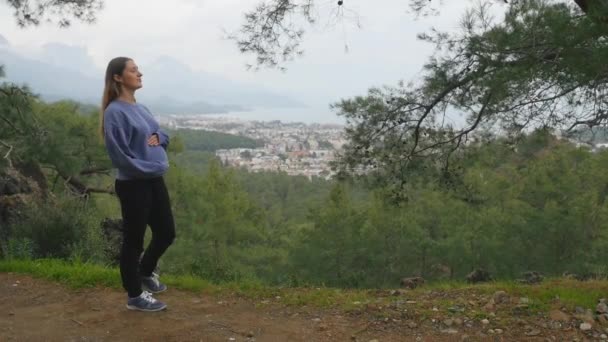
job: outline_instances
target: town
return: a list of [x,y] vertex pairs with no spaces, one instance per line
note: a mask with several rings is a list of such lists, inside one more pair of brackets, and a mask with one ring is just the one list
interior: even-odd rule
[[267,171],[277,171],[285,172],[289,175],[302,175],[309,178],[316,177],[330,179],[335,173],[331,168],[330,163],[335,160],[336,154],[346,142],[343,136],[344,126],[337,124],[307,124],[299,122],[265,121],[248,121],[223,115],[173,115],[158,118],[163,125],[173,129],[188,129],[214,131],[235,135],[243,136],[263,142],[264,146],[256,148],[244,148],[222,149],[215,152],[225,166],[243,167],[252,172]]

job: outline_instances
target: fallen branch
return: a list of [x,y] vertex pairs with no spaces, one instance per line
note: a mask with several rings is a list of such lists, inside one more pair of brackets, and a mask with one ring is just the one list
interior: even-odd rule
[[9,158],[12,151],[14,147],[0,140],[0,145],[1,143],[4,147],[8,148],[8,152],[5,154],[3,158],[7,160],[9,165],[9,167],[13,167],[11,159]]

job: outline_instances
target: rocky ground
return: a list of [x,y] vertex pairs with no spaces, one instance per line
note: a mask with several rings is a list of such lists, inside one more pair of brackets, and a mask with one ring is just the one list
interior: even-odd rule
[[[229,294],[215,295],[170,289],[167,293],[158,296],[170,305],[166,311],[158,313],[133,312],[126,309],[124,292],[115,289],[97,288],[74,290],[52,282],[12,273],[0,273],[0,340],[7,341],[215,341],[433,341],[564,341],[608,340],[608,308],[605,301],[599,301],[594,308],[568,307],[556,297],[541,305],[532,299],[504,291],[487,291],[475,287],[443,290],[372,290],[360,301],[324,308],[314,305],[286,305],[279,296],[262,299],[251,299]],[[608,284],[598,282],[593,288],[602,287],[608,295]],[[290,291],[315,291],[315,289],[295,289]]]

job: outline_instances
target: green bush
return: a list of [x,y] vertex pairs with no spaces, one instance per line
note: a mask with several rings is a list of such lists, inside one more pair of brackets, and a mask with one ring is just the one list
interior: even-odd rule
[[55,258],[68,259],[74,257],[79,259],[103,261],[103,241],[97,216],[92,208],[89,208],[85,202],[77,198],[61,197],[50,199],[44,202],[34,203],[25,209],[21,219],[11,225],[9,241],[13,244],[13,256],[41,258]]

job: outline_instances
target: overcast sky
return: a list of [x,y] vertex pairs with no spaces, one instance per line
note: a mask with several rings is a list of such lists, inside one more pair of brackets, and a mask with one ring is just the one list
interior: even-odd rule
[[[327,24],[333,21],[330,15],[336,7],[336,0],[319,0],[319,26],[308,30],[304,46],[306,56],[286,65],[289,69],[285,72],[265,70],[257,72],[247,71],[243,65],[252,58],[240,54],[233,42],[223,39],[222,29],[232,31],[238,28],[244,12],[254,6],[259,0],[105,0],[105,7],[98,15],[98,21],[91,25],[76,23],[65,30],[46,24],[34,28],[19,29],[6,2],[0,0],[0,34],[21,52],[34,55],[44,44],[53,42],[85,47],[98,69],[90,73],[101,73],[110,58],[120,55],[133,56],[145,75],[146,64],[163,55],[168,55],[188,65],[192,68],[222,75],[228,78],[258,84],[316,105],[330,103],[345,97],[365,94],[370,86],[393,85],[400,80],[410,80],[416,77],[426,59],[432,53],[432,46],[416,40],[416,34],[427,30],[432,26],[445,30],[456,30],[460,16],[471,2],[463,0],[446,2],[440,17],[430,17],[416,20],[408,11],[407,0],[344,0],[344,22],[333,26]],[[355,14],[358,13],[361,30],[355,27]],[[350,48],[345,52],[345,44]]]

